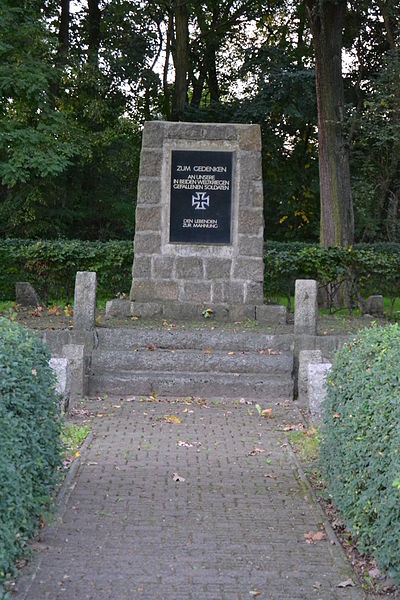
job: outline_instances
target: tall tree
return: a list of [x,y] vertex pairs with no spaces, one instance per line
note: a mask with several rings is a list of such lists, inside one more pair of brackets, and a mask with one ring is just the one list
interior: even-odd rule
[[345,116],[342,70],[342,33],[345,20],[347,0],[305,0],[306,7],[311,28],[315,54],[316,88],[318,111],[318,129],[321,217],[320,241],[322,246],[350,246],[354,239],[354,219],[350,180],[349,157],[349,146],[345,138],[343,125]]

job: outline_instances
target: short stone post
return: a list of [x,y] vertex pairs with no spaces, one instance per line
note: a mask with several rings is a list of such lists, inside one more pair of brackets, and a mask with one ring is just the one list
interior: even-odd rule
[[300,350],[298,362],[299,362],[298,375],[298,401],[302,404],[306,404],[308,396],[308,367],[310,363],[322,363],[322,354],[321,350],[318,349],[314,350]]
[[323,419],[323,409],[322,405],[326,395],[326,381],[328,372],[332,369],[332,363],[310,363],[308,366],[308,396],[310,416],[312,424],[319,424]]
[[317,335],[318,313],[317,295],[318,287],[317,281],[313,280],[296,280],[295,287],[295,303],[294,326],[294,331],[295,335],[304,334],[313,335]]
[[88,391],[88,377],[89,371],[90,355],[86,353],[84,344],[67,344],[69,345],[64,345],[62,350],[64,357],[69,361],[71,376],[71,389],[70,400],[71,398],[70,407],[73,405],[73,401],[86,395]]
[[69,405],[71,389],[71,371],[69,362],[67,358],[54,357],[50,359],[49,364],[56,376],[56,392],[59,394],[60,400],[59,404],[60,412],[66,412]]
[[91,332],[95,328],[95,324],[97,300],[97,276],[96,272],[86,272],[78,271],[76,274],[75,287],[73,324],[75,332]]

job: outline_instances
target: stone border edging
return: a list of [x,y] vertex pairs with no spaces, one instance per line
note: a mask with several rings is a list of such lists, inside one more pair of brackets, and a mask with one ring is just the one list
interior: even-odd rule
[[319,514],[329,542],[330,551],[334,557],[344,561],[349,570],[348,574],[344,574],[345,578],[348,575],[353,579],[356,586],[358,586],[362,591],[362,585],[357,573],[352,567],[339,539],[331,525],[329,520],[320,504],[314,491],[296,455],[288,439],[288,446],[290,458],[293,464],[294,469],[298,474],[299,478],[306,488],[306,492],[315,507],[317,514]]
[[[82,466],[82,454],[85,454],[94,437],[94,433],[92,431],[86,438],[79,450],[80,456],[75,459],[68,470],[66,476],[59,489],[54,504],[54,512],[56,516],[55,522],[51,524],[46,524],[45,528],[51,527],[57,529],[67,509],[67,505],[70,497],[75,487],[78,478],[78,474]],[[39,553],[39,557],[32,573],[28,573],[24,576],[21,572],[21,587],[18,583],[18,575],[16,579],[15,591],[19,594],[21,600],[28,600],[28,595],[33,584],[40,569],[43,559]],[[32,565],[28,565],[24,568],[29,569]]]

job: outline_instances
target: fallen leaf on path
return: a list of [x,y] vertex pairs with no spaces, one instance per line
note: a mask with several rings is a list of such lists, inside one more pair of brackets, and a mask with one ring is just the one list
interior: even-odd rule
[[165,415],[164,417],[164,421],[168,423],[179,424],[182,422],[180,418],[175,416],[176,415]]
[[304,429],[304,425],[301,423],[297,423],[299,424],[289,424],[283,428],[283,431],[300,431]]
[[175,482],[184,482],[185,480],[185,478],[184,478],[177,473],[173,473],[172,477]]
[[305,538],[307,543],[312,544],[316,542],[324,540],[326,536],[325,532],[321,531],[316,532],[310,531],[308,533],[304,534],[304,538]]
[[213,354],[212,353],[211,349],[207,349],[206,348],[205,353],[211,355],[209,354]]
[[250,596],[255,597],[259,596],[262,593],[258,590],[250,590],[249,593]]
[[321,588],[321,583],[317,581],[313,584],[313,588],[317,590]]
[[190,443],[182,440],[179,440],[177,444],[180,447],[184,447],[188,448],[193,447],[193,444]]
[[229,354],[227,355],[231,356],[235,355],[235,352],[231,352],[233,351],[227,353]]
[[342,588],[350,587],[354,587],[355,585],[355,584],[352,579],[348,579],[348,580],[343,581],[338,584],[337,587]]
[[268,409],[264,409],[261,411],[261,415],[262,417],[270,419],[273,418],[272,409],[273,408],[266,408]]
[[277,480],[277,475],[274,473],[266,473],[265,472],[264,477],[270,478],[275,480],[276,478]]
[[248,455],[250,456],[254,456],[261,453],[265,452],[265,449],[257,447],[250,451]]
[[152,351],[156,350],[157,347],[156,346],[154,343],[152,343],[147,346],[147,350]]

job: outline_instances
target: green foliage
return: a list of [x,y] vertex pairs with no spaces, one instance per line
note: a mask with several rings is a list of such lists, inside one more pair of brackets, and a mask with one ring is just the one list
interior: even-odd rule
[[331,292],[330,300],[333,305],[335,295],[341,285],[346,287],[350,296],[351,304],[356,306],[364,298],[372,294],[380,294],[394,299],[399,296],[400,282],[400,244],[375,244],[355,246],[349,249],[332,247],[327,249],[309,244],[281,244],[274,242],[268,242],[265,253],[265,285],[267,297],[284,293],[289,298],[294,292],[295,279],[306,278],[316,279],[320,286]]
[[133,243],[128,241],[88,242],[73,240],[42,241],[20,240],[5,240],[0,242],[0,263],[4,266],[0,273],[0,299],[7,299],[14,298],[16,281],[28,281],[36,287],[42,299],[46,301],[50,298],[66,298],[67,302],[71,301],[73,297],[75,281],[75,275],[78,270],[96,271],[98,276],[98,295],[113,297],[117,292],[129,291],[133,258]]
[[361,551],[374,554],[382,570],[388,570],[400,583],[400,492],[398,486],[400,474],[400,374],[398,366],[400,361],[400,330],[398,325],[384,327],[376,327],[362,331],[355,340],[347,344],[337,354],[329,377],[320,458],[322,468],[332,499],[345,518],[347,524],[356,537]]
[[0,318],[0,534],[0,592],[8,574],[13,572],[15,560],[26,550],[26,541],[33,536],[44,513],[49,506],[57,483],[59,479],[61,458],[60,429],[61,425],[58,413],[58,397],[55,391],[54,375],[48,364],[49,356],[48,351],[38,339],[22,327],[6,319]]

